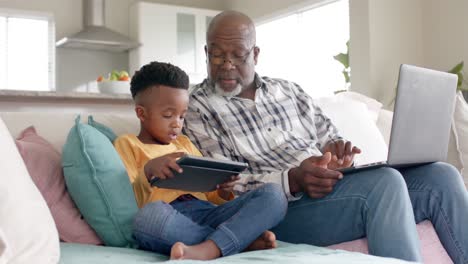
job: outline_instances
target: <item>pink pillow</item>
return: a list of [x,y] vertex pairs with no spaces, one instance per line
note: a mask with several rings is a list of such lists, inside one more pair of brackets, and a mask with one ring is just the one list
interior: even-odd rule
[[61,240],[66,242],[90,244],[102,244],[102,242],[92,228],[85,222],[66,189],[61,162],[60,154],[53,148],[51,144],[37,134],[35,128],[31,126],[22,131],[16,141],[17,147],[23,159],[29,173],[33,181],[43,196],[52,214]]

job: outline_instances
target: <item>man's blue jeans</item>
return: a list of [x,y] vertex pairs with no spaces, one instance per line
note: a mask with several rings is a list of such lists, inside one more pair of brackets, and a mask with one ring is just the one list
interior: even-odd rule
[[241,196],[220,206],[216,206],[208,202],[199,200],[183,201],[175,201],[170,204],[158,201],[148,204],[139,211],[134,221],[134,237],[141,248],[169,255],[172,244],[179,241],[189,245],[197,244],[207,240],[212,240],[219,248],[223,256],[234,254],[243,250],[265,231],[277,225],[285,216],[287,208],[287,200],[280,186],[273,184],[265,184],[264,186]]
[[319,246],[326,246],[367,236],[370,254],[414,261],[421,261],[420,247],[415,224],[427,219],[432,222],[441,241],[450,256],[455,263],[468,263],[468,195],[460,175],[453,166],[443,163],[434,163],[427,165],[398,170],[387,168],[382,168],[346,175],[341,181],[337,183],[332,193],[321,199],[313,199],[305,197],[298,201],[289,203],[288,212],[283,221],[273,230],[279,240],[298,243],[306,243]]

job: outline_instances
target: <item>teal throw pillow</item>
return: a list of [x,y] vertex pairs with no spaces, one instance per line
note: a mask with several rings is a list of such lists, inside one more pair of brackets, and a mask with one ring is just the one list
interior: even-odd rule
[[90,125],[80,123],[80,115],[75,119],[75,124],[70,131],[63,149],[62,162],[66,184],[70,194],[85,219],[93,228],[106,245],[118,247],[134,247],[134,242],[132,238],[132,225],[133,219],[138,209],[131,184],[124,165],[109,138]]
[[88,116],[88,124],[96,129],[103,134],[113,143],[117,136],[112,129],[94,120],[93,116],[89,115],[91,116]]

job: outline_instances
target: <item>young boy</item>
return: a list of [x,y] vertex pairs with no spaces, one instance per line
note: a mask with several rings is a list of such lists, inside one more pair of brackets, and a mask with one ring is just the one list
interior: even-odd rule
[[185,153],[202,156],[186,136],[180,135],[189,101],[188,90],[189,82],[187,74],[178,67],[165,63],[153,62],[142,67],[133,77],[131,83],[131,92],[135,102],[135,111],[141,125],[139,136],[127,134],[119,137],[115,142],[115,146],[125,164],[132,182],[138,206],[141,208],[134,221],[134,237],[141,248],[167,254],[173,259],[195,259],[206,260],[234,254],[244,250],[268,249],[276,247],[275,235],[270,231],[266,231],[279,223],[286,213],[287,201],[279,186],[272,184],[266,184],[262,187],[234,199],[232,189],[239,176],[234,176],[227,182],[220,185],[216,191],[208,193],[190,192],[153,187],[148,183],[152,178],[157,177],[163,180],[174,176],[172,170],[181,172],[180,168],[175,161]]

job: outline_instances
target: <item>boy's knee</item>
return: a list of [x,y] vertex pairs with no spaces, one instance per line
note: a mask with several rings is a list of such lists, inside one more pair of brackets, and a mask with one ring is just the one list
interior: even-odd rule
[[161,201],[157,201],[149,203],[142,208],[141,208],[137,214],[137,218],[138,216],[142,217],[146,217],[151,216],[157,213],[158,214],[162,214],[167,211],[171,211],[172,209],[172,207],[166,203]]
[[281,192],[282,190],[280,186],[280,185],[273,183],[266,183],[261,187],[259,188],[261,188],[265,190],[265,191],[274,192]]
[[157,228],[158,225],[161,225],[161,222],[165,220],[174,209],[168,204],[161,201],[157,201],[148,204],[139,210],[135,216],[133,225],[134,227],[134,231],[141,231],[149,233],[152,233],[154,228]]
[[268,196],[267,198],[271,205],[275,205],[275,208],[277,208],[285,212],[287,208],[288,202],[283,190],[281,186],[277,184],[273,183],[266,183],[261,187],[262,189],[262,193],[264,193],[264,195]]

